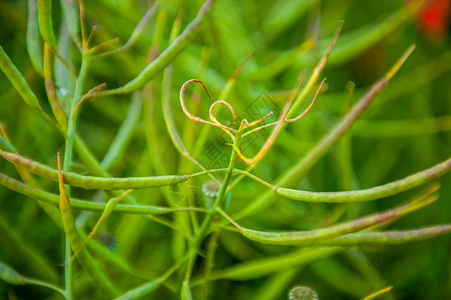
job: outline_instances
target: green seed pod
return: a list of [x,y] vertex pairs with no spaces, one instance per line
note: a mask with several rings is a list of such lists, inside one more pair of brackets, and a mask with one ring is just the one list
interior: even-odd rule
[[38,73],[42,75],[43,71],[43,58],[40,40],[39,26],[38,23],[37,0],[28,0],[28,6],[27,29],[26,38],[27,50],[32,64],[34,68]]
[[56,42],[53,30],[52,20],[51,13],[51,1],[49,0],[38,0],[37,4],[38,10],[38,20],[41,34],[44,40],[53,47],[56,45]]
[[0,68],[5,74],[13,85],[14,87],[26,103],[27,104],[36,111],[42,111],[42,109],[37,98],[28,85],[22,75],[19,71],[11,61],[10,59],[4,51],[0,45]]
[[8,266],[0,262],[0,278],[6,282],[13,285],[22,285],[25,283],[24,282],[21,275],[14,270]]

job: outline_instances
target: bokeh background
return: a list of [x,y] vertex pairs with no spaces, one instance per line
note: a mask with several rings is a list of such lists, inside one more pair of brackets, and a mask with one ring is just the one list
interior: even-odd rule
[[[451,154],[451,55],[450,40],[451,0],[429,1],[417,10],[417,1],[290,0],[260,1],[217,0],[209,17],[189,45],[172,63],[172,81],[169,86],[171,107],[176,126],[188,150],[208,168],[227,166],[230,150],[219,130],[211,129],[203,145],[195,144],[203,127],[187,119],[180,108],[178,93],[182,83],[191,78],[203,79],[215,100],[241,62],[253,52],[252,57],[244,66],[227,100],[233,105],[239,118],[253,119],[260,113],[281,110],[302,69],[306,69],[308,75],[323,54],[340,21],[345,20],[342,32],[321,76],[328,79],[311,112],[301,120],[288,126],[265,158],[253,172],[270,183],[285,172],[336,124],[349,108],[346,91],[352,81],[356,89],[351,102],[355,103],[367,88],[382,76],[413,42],[416,49],[380,96],[374,102],[345,138],[338,143],[302,177],[289,187],[317,191],[337,191],[372,187],[405,177],[445,160]],[[320,299],[358,299],[386,285],[393,285],[395,290],[379,299],[451,299],[451,238],[443,237],[407,245],[352,248],[336,255],[305,263],[294,261],[266,273],[253,271],[240,276],[225,276],[211,283],[210,299],[287,299],[289,288],[305,284],[316,290]],[[162,173],[173,174],[198,170],[178,153],[172,143],[162,117],[163,72],[159,72],[144,89],[124,95],[99,97],[83,104],[77,129],[96,158],[101,161],[128,115],[134,109],[133,129],[121,153],[109,170],[113,176],[148,176]],[[0,187],[0,260],[28,276],[42,278],[60,285],[63,281],[64,234],[32,199]],[[141,217],[113,214],[96,241],[108,247],[132,269],[135,276],[104,264],[120,287],[126,290],[162,273],[178,254],[169,228]],[[202,1],[190,0],[161,1],[136,43],[126,51],[99,58],[92,62],[85,85],[85,91],[105,81],[108,89],[124,85],[141,71],[152,56],[152,50],[159,54],[168,46],[171,27],[178,13],[182,11],[182,30],[195,17]],[[56,167],[56,153],[64,150],[64,139],[49,123],[26,105],[2,72],[0,78],[0,120],[3,132],[22,156]],[[409,199],[423,189],[419,188],[396,196],[357,205],[303,204],[278,198],[273,205],[242,221],[249,227],[271,230],[299,230],[319,227],[348,218],[390,208]],[[111,50],[125,43],[153,1],[98,0],[85,2],[87,32],[96,26],[90,42],[94,46],[117,37],[119,42],[107,44],[104,50]],[[24,76],[46,110],[50,111],[43,80],[30,62],[26,42],[28,2],[0,0],[0,44]],[[294,247],[274,247],[251,242],[232,232],[221,230],[213,270],[223,270],[247,262],[262,263],[265,258],[282,256],[299,250]],[[440,198],[433,204],[392,224],[390,228],[411,228],[451,222],[451,174],[440,178]],[[53,1],[53,22],[58,41],[58,50],[73,70],[78,70],[81,56],[68,36],[62,9],[63,1]],[[262,194],[267,188],[245,178],[229,195],[231,213],[237,212]],[[0,281],[0,299],[62,299],[59,295],[37,287],[12,286]],[[180,203],[191,196],[200,205],[209,200],[200,190],[207,178],[190,181],[192,195],[186,195],[183,188],[170,190],[171,200]],[[55,61],[55,80],[60,100],[73,93],[74,80],[59,62]],[[77,270],[76,288],[86,300],[98,297],[81,271]],[[164,204],[163,193],[156,189],[135,192],[141,203]],[[176,277],[148,299],[176,299]],[[77,216],[77,226],[87,233],[99,216],[81,211]],[[209,104],[206,95],[196,87],[189,101],[196,99],[200,115],[207,116]],[[252,155],[262,144],[269,132],[262,132],[247,143],[245,153]],[[79,198],[98,199],[103,197],[102,193],[75,189],[73,193]],[[2,159],[0,171],[18,178],[13,166]],[[76,156],[72,169],[83,174],[92,174]],[[44,189],[54,192],[58,191],[55,183],[36,178]],[[157,137],[155,146],[149,144],[149,129]],[[202,262],[198,263],[194,274],[202,275]],[[308,49],[302,46],[309,38],[315,43]],[[42,265],[50,266],[51,271],[43,272]],[[195,299],[202,294],[193,288]]]

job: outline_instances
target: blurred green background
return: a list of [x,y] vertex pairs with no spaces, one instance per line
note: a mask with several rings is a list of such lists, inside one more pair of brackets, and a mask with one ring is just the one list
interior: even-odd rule
[[[323,54],[341,19],[345,21],[343,30],[321,76],[327,78],[326,84],[310,114],[287,127],[268,154],[253,172],[270,183],[286,171],[340,120],[347,110],[345,88],[351,80],[355,85],[353,104],[372,83],[381,78],[410,44],[415,43],[416,49],[386,88],[347,135],[303,177],[288,187],[316,191],[335,191],[366,188],[383,184],[427,168],[449,157],[451,146],[451,94],[450,1],[433,1],[419,10],[413,10],[409,1],[294,0],[260,1],[217,0],[209,16],[187,48],[172,63],[172,81],[170,85],[170,100],[176,126],[188,150],[207,167],[226,167],[230,153],[218,129],[211,129],[204,145],[196,146],[196,141],[203,127],[187,119],[180,108],[177,92],[187,79],[196,78],[204,80],[215,101],[234,71],[247,56],[257,50],[244,67],[227,99],[234,107],[239,118],[255,119],[255,111],[281,110],[301,70],[305,68],[309,74]],[[289,289],[296,285],[308,285],[317,291],[320,299],[358,299],[387,285],[393,285],[395,290],[379,299],[451,299],[451,239],[447,236],[408,245],[351,248],[336,255],[305,264],[294,261],[269,272],[252,271],[241,276],[226,275],[210,284],[210,299],[287,299]],[[188,173],[198,170],[178,153],[172,143],[162,117],[162,71],[143,89],[123,95],[99,97],[82,105],[77,129],[96,158],[101,162],[133,106],[136,114],[129,140],[124,143],[124,150],[111,167],[110,174],[117,177]],[[34,201],[0,186],[0,260],[28,276],[46,279],[59,285],[63,284],[64,234]],[[104,226],[102,235],[110,242],[111,251],[133,271],[128,274],[98,257],[114,281],[125,291],[163,273],[177,254],[171,229],[142,217],[113,214]],[[103,82],[111,89],[127,84],[146,66],[152,49],[160,53],[168,46],[171,28],[178,12],[182,10],[182,31],[195,17],[202,1],[190,0],[160,1],[155,13],[136,42],[129,49],[93,60],[86,79],[84,92]],[[64,152],[64,139],[49,123],[25,104],[4,74],[0,73],[0,120],[3,129],[20,154],[55,168],[57,151]],[[326,225],[352,217],[390,208],[411,198],[420,188],[388,198],[354,205],[296,203],[281,198],[273,205],[243,221],[249,227],[270,230],[302,230]],[[104,50],[111,50],[125,43],[153,1],[100,1],[84,1],[87,33],[96,26],[89,44],[96,45],[117,37],[120,42],[107,44]],[[42,76],[32,67],[26,47],[27,1],[0,1],[0,44],[24,76],[46,111],[50,111]],[[222,230],[219,236],[213,272],[246,262],[254,262],[299,251],[294,247],[267,246],[246,240],[237,234]],[[440,198],[431,206],[393,223],[392,228],[413,228],[451,222],[451,174],[440,178]],[[61,6],[68,5],[63,1],[52,1],[53,26],[58,40],[58,51],[76,73],[79,69],[80,54],[68,35]],[[237,212],[258,197],[266,188],[246,178],[231,191],[229,212]],[[0,299],[61,299],[60,295],[38,287],[12,286],[0,281]],[[55,60],[55,81],[60,100],[73,93],[74,80],[61,63]],[[84,277],[82,269],[75,273],[76,289],[82,299],[95,299],[99,296]],[[156,188],[133,192],[140,203],[165,205],[163,193]],[[147,299],[177,299],[177,277]],[[76,221],[81,231],[89,232],[99,215],[80,211]],[[207,178],[190,181],[196,205],[208,200],[200,191]],[[246,145],[245,154],[253,155],[261,146],[269,131],[257,136]],[[199,115],[208,115],[208,98],[198,89],[190,88],[199,100]],[[102,199],[103,193],[74,189],[73,193],[77,198]],[[183,202],[187,196],[183,186],[168,192],[173,202]],[[92,174],[76,155],[71,170],[84,174]],[[17,178],[13,165],[1,159],[0,171]],[[47,191],[57,192],[57,184],[35,177]],[[314,46],[307,51],[299,46],[313,38]],[[194,270],[194,277],[202,275],[202,264],[200,260]],[[149,144],[149,129],[158,138]],[[198,299],[202,293],[193,287],[194,298]],[[144,119],[150,113],[151,127]],[[52,270],[44,273],[41,263]],[[434,5],[442,5],[433,14]]]

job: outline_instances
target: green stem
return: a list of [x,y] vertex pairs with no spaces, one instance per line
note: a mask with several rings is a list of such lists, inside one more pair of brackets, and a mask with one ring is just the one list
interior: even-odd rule
[[[71,105],[70,116],[68,120],[68,124],[66,136],[64,160],[63,165],[63,171],[69,171],[72,160],[73,145],[76,133],[76,125],[77,113],[76,108],[83,89],[83,84],[87,74],[88,64],[88,58],[86,55],[86,48],[83,51],[79,75],[76,84],[74,94]],[[72,299],[72,278],[71,247],[66,237],[66,242],[65,259],[66,263],[64,268],[65,280],[65,291],[66,299]],[[70,186],[66,186],[66,191],[68,198],[70,195]]]
[[234,172],[234,168],[237,158],[237,149],[239,149],[239,144],[241,140],[242,129],[241,126],[238,132],[234,143],[232,152],[228,167],[222,184],[218,195],[209,211],[203,221],[196,235],[193,240],[194,241],[193,246],[197,248],[202,240],[203,240],[209,228],[214,215],[221,204],[227,192],[227,189]]
[[73,267],[72,258],[71,247],[69,243],[67,238],[66,237],[65,246],[65,260],[64,277],[65,285],[64,290],[65,288],[64,295],[66,300],[70,300],[73,299],[72,275],[72,265]]
[[[77,105],[83,89],[83,84],[86,77],[89,63],[89,59],[86,54],[86,49],[82,56],[82,61],[78,78],[76,82],[75,90],[71,106],[71,114],[68,121],[68,125],[66,141],[65,146],[65,151],[63,167],[63,171],[68,171],[72,162],[72,158],[73,146],[76,133],[76,126],[77,112],[75,109]],[[67,194],[70,195],[70,190],[66,189]]]
[[204,280],[203,288],[202,299],[207,300],[208,298],[209,285],[211,272],[212,268],[213,268],[214,262],[215,251],[217,247],[217,243],[220,231],[220,229],[216,229],[211,236],[211,237],[208,243],[208,247],[206,257],[205,267],[204,274],[205,282]]
[[66,300],[72,298],[68,298],[64,291],[60,288],[57,286],[40,280],[28,278],[22,278],[25,284],[35,285],[37,286],[46,287],[55,291],[65,296]]

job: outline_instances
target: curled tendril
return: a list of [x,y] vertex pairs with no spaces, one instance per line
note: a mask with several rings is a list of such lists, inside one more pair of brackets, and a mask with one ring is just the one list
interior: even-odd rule
[[210,107],[209,114],[211,121],[217,124],[222,124],[214,117],[213,112],[213,110],[216,105],[223,105],[227,107],[232,114],[234,119],[234,121],[232,122],[227,122],[228,125],[232,125],[236,123],[237,121],[237,117],[235,112],[232,106],[227,102],[223,100],[216,100]]
[[194,82],[201,84],[206,92],[211,101],[211,95],[203,82],[197,79],[192,79],[185,82],[181,88],[180,93],[180,100],[182,108],[187,117],[196,122],[207,124],[220,128],[226,132],[234,142],[237,134],[244,137],[252,133],[267,127],[276,125],[276,127],[266,141],[258,153],[252,158],[246,158],[237,147],[236,151],[240,159],[248,164],[253,164],[260,160],[268,151],[281,129],[283,124],[294,122],[302,118],[312,107],[326,79],[322,80],[312,100],[307,108],[295,118],[286,119],[288,112],[295,97],[298,91],[305,73],[303,72],[300,76],[296,86],[277,121],[267,124],[261,126],[250,130],[245,133],[243,131],[257,125],[267,118],[273,115],[273,111],[257,120],[250,122],[245,119],[241,121],[239,130],[234,129],[219,122],[213,114],[213,109],[218,105],[225,105],[233,116],[233,122],[228,122],[227,125],[232,125],[237,123],[237,116],[231,104],[223,100],[217,100],[210,106],[209,113],[210,121],[205,120],[191,114],[188,110],[185,103],[184,95],[187,85]]
[[231,105],[225,101],[219,100],[214,103],[210,109],[210,117],[217,122],[211,122],[200,118],[193,115],[189,112],[185,104],[184,97],[185,90],[188,84],[195,82],[200,83],[203,87],[211,101],[211,96],[208,90],[202,81],[196,79],[192,79],[185,82],[182,87],[180,91],[180,100],[182,108],[185,114],[193,121],[210,125],[223,129],[229,132],[237,133],[238,131],[228,126],[226,126],[217,121],[214,117],[212,114],[212,107],[219,104],[224,104],[231,112],[236,122],[236,115]]
[[[321,82],[315,94],[315,95],[307,108],[300,114],[296,117],[291,119],[280,119],[274,122],[261,126],[250,131],[243,135],[244,136],[262,129],[279,124],[288,123],[294,122],[300,119],[312,108],[319,93],[323,85],[326,80],[326,78],[324,78]],[[249,125],[260,122],[271,114],[273,113],[271,111],[271,113],[261,119],[250,124]]]

